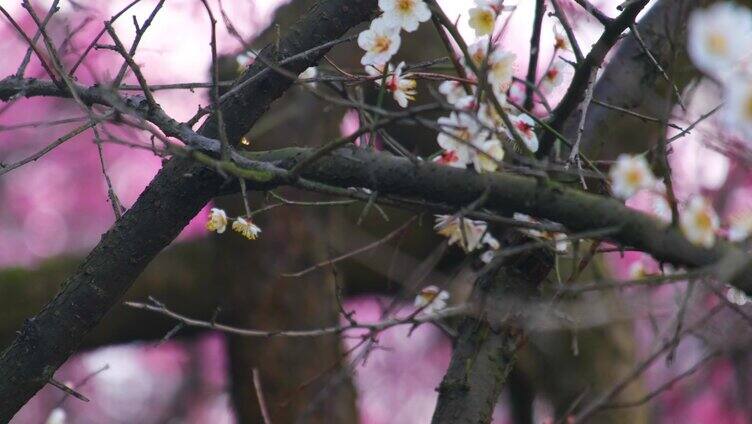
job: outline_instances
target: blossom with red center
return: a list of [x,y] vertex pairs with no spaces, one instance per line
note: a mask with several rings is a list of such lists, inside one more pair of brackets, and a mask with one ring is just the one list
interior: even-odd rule
[[550,66],[541,79],[539,87],[543,93],[548,93],[558,86],[562,83],[565,69],[563,61],[557,61]]
[[516,131],[520,136],[526,147],[533,153],[538,150],[538,140],[534,130],[535,122],[531,117],[525,114],[522,114],[517,116],[509,116],[512,122]]

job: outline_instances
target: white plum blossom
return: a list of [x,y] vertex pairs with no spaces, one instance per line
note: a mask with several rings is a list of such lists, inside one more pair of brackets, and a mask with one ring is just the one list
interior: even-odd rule
[[448,242],[451,246],[456,243],[466,252],[472,252],[481,246],[487,239],[483,239],[487,229],[487,224],[482,221],[478,221],[462,218],[462,225],[465,228],[460,228],[460,219],[451,215],[436,215],[436,222],[434,229],[439,234],[450,239]]
[[402,108],[406,108],[409,100],[414,100],[415,98],[417,81],[406,76],[402,76],[402,70],[405,66],[405,62],[401,62],[392,73],[387,76],[385,86],[387,90],[391,93],[394,99]]
[[447,102],[454,105],[459,100],[468,95],[463,86],[459,81],[452,80],[448,80],[443,82],[439,86],[439,92],[446,97]]
[[743,306],[752,301],[749,296],[747,296],[745,292],[734,287],[730,286],[726,293],[726,299],[730,302],[734,304],[739,306]]
[[469,25],[475,32],[478,37],[491,34],[494,29],[497,13],[494,9],[488,6],[480,6],[469,9]]
[[53,409],[47,418],[44,424],[65,424],[67,420],[67,415],[64,409],[58,407]]
[[429,20],[431,16],[431,11],[423,0],[378,0],[379,7],[384,13],[382,17],[391,25],[403,29],[408,32],[412,32],[416,30],[421,22]]
[[611,168],[609,174],[611,181],[613,194],[617,197],[623,199],[627,199],[642,189],[651,188],[656,185],[656,180],[646,160],[643,156],[633,156],[626,154],[620,154],[615,163]]
[[465,110],[469,112],[478,109],[477,97],[474,95],[466,95],[456,100],[454,104],[455,109]]
[[376,85],[381,85],[383,78],[387,90],[391,93],[395,101],[403,108],[407,107],[408,101],[413,100],[416,93],[416,89],[417,82],[413,79],[402,75],[402,71],[406,63],[403,60],[396,68],[390,63],[387,68],[386,75],[384,77],[384,65],[369,65],[365,66],[366,71],[369,75],[374,77],[379,76],[383,77],[375,80]]
[[444,290],[441,290],[437,287],[432,285],[424,288],[419,292],[414,301],[414,307],[422,309],[423,313],[430,315],[445,309],[450,296],[448,292]]
[[210,231],[215,231],[220,234],[224,233],[227,227],[228,219],[225,211],[221,209],[217,208],[212,208],[210,211],[209,220],[206,224],[206,228]]
[[488,61],[488,81],[499,101],[505,100],[505,94],[511,85],[513,76],[516,57],[514,53],[509,52],[499,49],[495,49],[490,55]]
[[391,58],[399,49],[401,41],[399,33],[399,28],[390,24],[382,18],[377,18],[371,22],[369,29],[365,30],[358,35],[358,45],[366,52],[361,59],[361,64],[366,65],[382,65],[388,62]]
[[731,217],[728,233],[728,240],[734,242],[739,242],[747,239],[752,233],[752,213],[748,212],[741,214],[737,214]]
[[557,87],[562,83],[564,75],[566,71],[565,64],[561,61],[554,61],[541,78],[539,86],[542,93],[550,93],[553,89]]
[[484,153],[476,152],[473,158],[473,165],[477,173],[490,172],[495,172],[499,167],[498,163],[504,159],[504,151],[501,142],[497,138],[492,138],[475,144],[478,149]]
[[743,76],[736,76],[726,81],[725,94],[726,101],[724,107],[724,113],[725,119],[729,126],[747,137],[752,137],[752,78]]
[[[512,115],[509,117],[514,127],[514,130],[519,134],[527,148],[534,153],[538,150],[539,144],[537,137],[534,130],[535,122],[531,117],[526,114],[521,114],[517,116]],[[511,134],[508,135],[512,138]]]
[[[471,60],[474,66],[479,69],[482,65],[486,59],[486,55],[488,54],[489,41],[487,36],[479,38],[476,42],[468,46],[468,53]],[[465,56],[461,61],[467,65]],[[472,75],[472,70],[468,68],[468,73]]]
[[[315,79],[318,75],[318,68],[314,66],[310,67],[309,66],[306,70],[299,74],[298,79],[303,81],[308,80]],[[315,87],[316,83],[315,81],[307,81],[307,83]]]
[[467,114],[463,113],[452,112],[449,117],[442,117],[437,120],[442,132],[438,133],[437,141],[439,146],[446,150],[454,151],[461,163],[465,164],[471,161],[475,151],[471,146],[480,135],[480,128],[477,121]]
[[694,64],[701,70],[712,76],[722,79],[731,74],[734,70],[752,51],[752,12],[748,9],[729,1],[715,2],[708,8],[694,11],[688,20],[688,52]]
[[694,196],[690,200],[687,206],[681,215],[681,227],[686,238],[692,243],[707,248],[713,247],[715,241],[715,233],[719,225],[719,219],[712,206],[708,200],[701,196]]
[[256,239],[261,232],[261,229],[252,222],[241,217],[235,219],[232,225],[232,229],[236,231],[245,237],[251,240]]

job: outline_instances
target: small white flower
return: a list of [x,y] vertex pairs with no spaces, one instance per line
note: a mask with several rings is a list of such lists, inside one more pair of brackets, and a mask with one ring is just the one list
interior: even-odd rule
[[215,231],[220,234],[225,232],[228,221],[227,215],[224,210],[217,208],[211,208],[210,213],[209,220],[206,225],[207,230],[211,231]]
[[415,299],[414,304],[415,308],[422,308],[422,312],[425,314],[430,315],[445,309],[450,296],[448,292],[444,290],[440,290],[438,287],[431,285],[422,289]]
[[477,173],[490,172],[495,172],[499,167],[498,162],[502,161],[504,157],[504,151],[500,141],[495,138],[493,138],[475,144],[479,150],[486,154],[482,154],[477,151],[473,158],[473,165]]
[[730,1],[716,2],[706,9],[693,12],[688,21],[688,52],[695,65],[701,70],[713,76],[721,78],[731,73],[752,51],[752,13],[749,9],[737,5]]
[[474,119],[466,114],[459,114],[453,111],[449,117],[442,117],[438,119],[438,123],[442,131],[438,134],[437,141],[440,147],[446,150],[453,151],[457,155],[460,162],[464,164],[471,162],[475,152],[471,146],[479,135],[479,125]]
[[443,82],[439,86],[439,92],[446,97],[447,102],[454,105],[457,101],[468,95],[460,81],[448,80]]
[[487,225],[484,221],[474,221],[463,217],[462,222],[463,228],[460,227],[460,220],[456,217],[449,215],[436,215],[436,222],[434,229],[439,234],[450,239],[448,242],[451,245],[457,243],[466,252],[471,252],[482,245],[484,241],[484,234],[486,233]]
[[550,93],[553,89],[557,87],[562,83],[564,75],[566,71],[565,64],[561,61],[555,61],[545,73],[541,79],[539,87],[543,93]]
[[[301,80],[310,80],[316,78],[318,75],[318,71],[317,67],[313,66],[309,67],[299,75],[298,79]],[[313,86],[317,85],[315,81],[308,81],[307,84],[311,84]]]
[[384,11],[383,18],[387,20],[392,25],[403,29],[408,32],[412,32],[416,30],[421,22],[427,21],[431,16],[430,10],[423,0],[379,0],[378,3],[380,9]]
[[752,137],[752,78],[741,76],[737,76],[729,79],[726,83],[725,92],[726,101],[724,107],[724,113],[725,119],[729,126],[736,130],[745,136]]
[[496,11],[490,7],[486,6],[484,7],[477,7],[469,9],[469,26],[475,30],[476,36],[480,37],[486,35],[490,34],[493,32],[497,15]]
[[[482,65],[486,58],[488,51],[489,43],[488,38],[489,37],[485,36],[480,38],[474,43],[468,46],[468,52],[471,60],[475,67],[479,69]],[[466,59],[464,56],[461,61],[466,64]],[[472,70],[468,70],[468,74],[472,74]]]
[[554,46],[555,50],[571,50],[571,46],[568,38],[561,24],[557,24],[553,26],[554,32]]
[[391,92],[394,99],[402,108],[406,108],[409,100],[415,100],[417,82],[407,76],[402,76],[402,70],[405,66],[405,62],[401,62],[391,74],[386,77],[386,82],[385,86],[388,91]]
[[53,409],[44,424],[65,424],[67,419],[67,415],[64,409],[58,407]]
[[656,185],[656,180],[647,162],[643,156],[633,156],[625,154],[620,154],[616,162],[611,168],[609,174],[612,185],[612,190],[615,196],[622,199],[626,199],[635,194],[638,190],[652,187]]
[[729,287],[726,293],[726,299],[730,302],[734,304],[739,306],[743,306],[751,301],[750,297],[746,295],[746,293],[734,287]]
[[492,87],[499,101],[505,100],[505,94],[512,82],[514,71],[516,56],[514,53],[504,51],[500,49],[495,49],[490,55],[488,61],[488,82]]
[[235,219],[232,225],[232,229],[243,235],[245,237],[251,240],[257,239],[259,233],[261,233],[261,229],[248,219],[248,221],[241,217]]
[[737,242],[745,240],[752,234],[752,212],[747,212],[745,213],[732,216],[728,233],[728,239],[733,242]]
[[477,97],[474,95],[466,95],[456,100],[454,104],[454,108],[468,111],[474,111],[478,108]]
[[377,18],[371,22],[370,28],[360,33],[358,37],[358,45],[366,52],[361,60],[361,64],[366,65],[382,65],[388,62],[391,58],[399,49],[401,41],[399,33],[399,27],[392,26],[382,18]]
[[691,198],[686,208],[681,215],[681,226],[684,234],[691,243],[708,248],[713,247],[715,240],[715,233],[719,225],[719,220],[711,204],[704,198],[700,196],[696,196]]
[[[522,139],[525,145],[530,151],[534,153],[538,150],[539,144],[537,137],[534,130],[535,122],[531,117],[526,114],[521,114],[517,116],[511,116],[509,117],[516,131]],[[511,134],[508,135],[512,138]]]

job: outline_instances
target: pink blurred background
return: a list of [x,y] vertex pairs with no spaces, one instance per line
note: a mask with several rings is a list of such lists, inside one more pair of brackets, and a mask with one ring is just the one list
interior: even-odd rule
[[[223,335],[207,333],[194,342],[171,341],[162,345],[142,344],[108,347],[74,357],[57,374],[57,380],[75,382],[106,365],[82,390],[93,400],[87,405],[70,398],[63,404],[71,423],[235,422],[228,397]],[[86,253],[114,221],[98,156],[90,132],[86,132],[37,161],[1,177],[0,187],[0,267],[20,266],[31,267],[43,260],[65,253]],[[379,340],[391,350],[378,350],[354,373],[363,424],[400,424],[428,422],[435,406],[437,386],[447,366],[451,350],[450,342],[436,329],[424,325],[408,337],[407,327],[384,331]],[[142,42],[136,57],[150,84],[206,81],[210,60],[208,19],[201,3],[193,0],[169,0]],[[713,197],[728,191],[727,201],[718,209],[723,219],[751,208],[752,175],[744,168],[707,146],[708,141],[719,142],[718,130],[711,118],[675,147],[671,160],[680,200],[698,191]],[[714,423],[747,423],[750,416],[740,409],[738,396],[739,370],[724,358],[678,384],[662,396],[656,404],[661,422]],[[148,151],[107,143],[104,156],[115,191],[127,209],[160,167],[160,159]],[[77,10],[71,2],[63,0],[55,35],[61,39],[87,17],[92,19],[72,39],[67,60],[73,60],[101,28],[101,23],[123,7],[127,1],[78,1],[86,10]],[[81,111],[69,100],[35,98],[0,105],[0,126],[81,116]],[[0,161],[12,164],[81,124],[0,131]],[[266,26],[278,1],[226,1],[224,6],[247,38]],[[517,75],[523,78],[534,2],[521,0],[512,20],[501,45],[518,53]],[[155,98],[177,120],[187,120],[207,99],[205,90],[158,91]],[[121,62],[111,50],[92,51],[76,75],[82,85],[106,81],[116,74]],[[681,343],[676,362],[670,367],[661,361],[649,369],[647,383],[654,388],[699,360],[700,345],[693,341]],[[14,418],[14,423],[43,423],[63,394],[58,390],[47,386]],[[0,76],[14,73],[26,48],[9,25],[0,26]],[[154,1],[142,1],[114,26],[127,46],[134,35],[130,14],[136,14],[142,23],[154,7]],[[612,255],[608,261],[616,276],[627,279],[631,263],[642,260],[650,271],[658,270],[654,262],[640,254]],[[360,297],[347,300],[347,308],[354,309],[361,320],[377,320],[381,311],[375,298]],[[719,95],[711,84],[701,84],[687,119],[691,121],[706,110]],[[601,27],[579,12],[576,26],[582,47],[590,46]],[[464,14],[472,1],[444,0],[449,16],[461,16],[460,29],[472,39]],[[0,0],[28,33],[33,34],[34,24],[16,1]],[[541,68],[549,62],[553,43],[552,18],[545,19]],[[184,231],[178,241],[204,236],[205,209]],[[637,319],[637,335],[646,354],[655,339],[646,319]],[[654,291],[651,302],[673,305],[680,289],[670,286]],[[220,52],[238,52],[238,43],[219,24],[218,43]],[[146,139],[129,129],[108,124],[112,136]],[[495,415],[495,423],[512,422],[503,396]],[[631,200],[632,207],[651,211],[650,195],[645,193]],[[25,75],[45,78],[38,61],[33,57]],[[539,404],[537,418],[540,423],[551,413],[545,404]],[[37,1],[36,9],[41,15],[49,6],[49,1]],[[603,10],[612,11],[617,1],[603,1]],[[562,90],[553,93],[548,102],[556,103]],[[343,131],[353,131],[352,122],[343,122]],[[565,1],[573,13],[577,8]],[[190,31],[174,29],[192,27]]]

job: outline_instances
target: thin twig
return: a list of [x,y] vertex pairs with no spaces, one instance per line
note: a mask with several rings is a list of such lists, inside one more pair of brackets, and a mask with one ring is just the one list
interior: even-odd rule
[[286,273],[280,274],[284,277],[299,277],[321,268],[332,265],[340,261],[357,255],[375,248],[384,244],[403,233],[407,228],[411,224],[418,218],[414,216],[399,227],[385,236],[369,244],[339,256],[322,261],[298,272]]
[[263,393],[261,382],[260,375],[257,368],[252,368],[252,376],[255,390],[259,404],[260,409],[262,417],[264,424],[272,424],[272,423],[265,399]]

